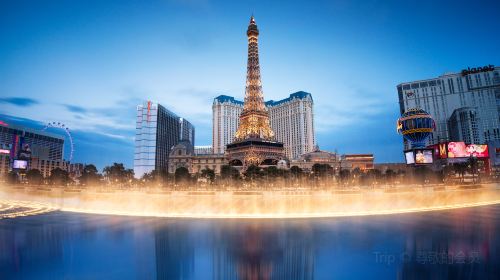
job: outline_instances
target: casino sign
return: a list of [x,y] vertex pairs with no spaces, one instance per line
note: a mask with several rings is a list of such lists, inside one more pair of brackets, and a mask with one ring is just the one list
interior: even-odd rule
[[463,69],[461,72],[461,75],[464,76],[471,74],[478,73],[482,72],[493,71],[495,66],[490,64],[490,65],[485,66],[481,67],[473,68],[468,67],[467,69]]

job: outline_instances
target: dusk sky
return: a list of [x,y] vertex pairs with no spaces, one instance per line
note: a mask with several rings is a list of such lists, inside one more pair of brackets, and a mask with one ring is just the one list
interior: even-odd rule
[[136,106],[146,99],[156,101],[193,123],[196,128],[196,145],[210,145],[212,136],[211,109],[213,98],[221,94],[230,95],[242,100],[244,94],[247,52],[246,30],[250,16],[254,15],[260,31],[259,46],[262,80],[265,100],[287,98],[290,93],[302,90],[312,94],[314,101],[316,136],[321,149],[343,153],[374,153],[376,162],[402,162],[402,139],[396,133],[395,124],[399,111],[396,85],[403,82],[436,77],[446,72],[457,72],[464,68],[500,63],[500,1],[247,1],[172,0],[154,1],[43,1],[1,0],[0,5],[0,120],[40,128],[48,121],[61,121],[72,129],[75,142],[74,162],[95,163],[100,168],[113,162],[122,162],[132,168]]

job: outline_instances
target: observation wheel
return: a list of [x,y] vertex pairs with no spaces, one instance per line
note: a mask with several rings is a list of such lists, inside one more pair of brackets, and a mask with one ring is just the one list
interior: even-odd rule
[[67,161],[71,162],[73,158],[74,148],[73,138],[70,132],[70,129],[64,124],[60,122],[50,122],[46,124],[46,126],[41,130],[44,131],[50,128],[56,128],[61,129],[65,132],[68,139],[69,139],[70,149],[69,160]]

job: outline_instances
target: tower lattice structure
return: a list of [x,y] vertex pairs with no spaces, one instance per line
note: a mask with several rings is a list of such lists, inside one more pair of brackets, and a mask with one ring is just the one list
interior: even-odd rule
[[239,119],[239,125],[235,135],[235,139],[233,143],[227,145],[226,152],[226,156],[231,165],[235,166],[239,165],[245,167],[252,165],[262,166],[269,165],[276,165],[278,161],[285,157],[284,152],[283,143],[274,142],[274,133],[271,128],[268,112],[264,102],[261,80],[258,50],[258,38],[259,32],[254,17],[252,16],[247,30],[248,46],[247,76],[243,109]]
[[264,102],[261,79],[258,49],[258,38],[259,32],[254,17],[252,16],[247,30],[248,42],[248,51],[247,74],[243,112],[240,116],[239,125],[235,135],[236,142],[248,139],[258,138],[266,140],[274,140],[274,133],[271,128],[269,118],[269,114],[265,106]]

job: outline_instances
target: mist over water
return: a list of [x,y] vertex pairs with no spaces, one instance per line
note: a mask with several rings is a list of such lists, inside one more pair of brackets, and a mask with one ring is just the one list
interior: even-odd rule
[[74,212],[139,216],[209,218],[294,218],[352,216],[390,214],[449,209],[496,204],[500,203],[500,190],[497,183],[476,188],[448,187],[433,188],[409,187],[394,189],[305,190],[285,191],[281,190],[259,191],[168,191],[156,189],[143,190],[83,189],[44,188],[30,189],[3,188],[0,192],[0,201],[9,206],[9,201],[20,201],[25,204],[32,202],[35,208],[41,206],[50,209]]

